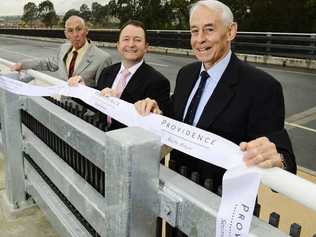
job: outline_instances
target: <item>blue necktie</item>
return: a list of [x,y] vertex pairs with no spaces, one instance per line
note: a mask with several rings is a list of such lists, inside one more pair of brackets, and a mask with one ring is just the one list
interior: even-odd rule
[[209,75],[206,71],[202,71],[200,75],[201,77],[200,82],[198,88],[195,93],[189,106],[185,117],[184,120],[185,123],[192,125],[194,120],[195,115],[202,95],[205,87],[206,81],[209,77]]

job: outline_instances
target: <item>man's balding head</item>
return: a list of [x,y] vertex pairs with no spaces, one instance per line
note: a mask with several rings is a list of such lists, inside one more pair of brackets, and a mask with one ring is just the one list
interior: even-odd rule
[[65,28],[67,28],[67,25],[74,23],[72,22],[77,22],[84,26],[85,26],[85,22],[84,19],[76,15],[72,15],[74,16],[70,16],[66,21],[65,24]]
[[80,49],[85,43],[87,39],[88,30],[86,26],[85,22],[81,17],[77,16],[70,16],[65,23],[65,35],[75,49]]

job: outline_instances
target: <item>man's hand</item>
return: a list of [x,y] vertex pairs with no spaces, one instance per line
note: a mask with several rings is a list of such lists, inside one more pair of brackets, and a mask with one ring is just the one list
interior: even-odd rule
[[83,85],[85,85],[85,84],[81,76],[77,75],[79,76],[74,76],[68,79],[68,85],[71,86],[78,86],[79,84],[79,83]]
[[240,147],[243,152],[244,150],[244,162],[245,162],[247,166],[251,166],[256,165],[262,168],[283,167],[281,156],[277,151],[275,144],[270,141],[267,137],[261,137],[256,139],[249,142],[244,142],[240,143]]
[[101,89],[100,95],[103,96],[110,97],[108,96],[115,97],[119,97],[119,93],[114,89],[112,89],[108,87],[104,88],[102,91]]
[[22,64],[21,63],[18,63],[14,64],[9,66],[9,67],[11,71],[21,71],[22,69]]
[[162,112],[159,108],[158,103],[156,101],[149,98],[146,98],[146,99],[138,101],[134,104],[134,105],[136,109],[140,115],[145,116],[152,112],[152,113],[161,114],[162,114]]

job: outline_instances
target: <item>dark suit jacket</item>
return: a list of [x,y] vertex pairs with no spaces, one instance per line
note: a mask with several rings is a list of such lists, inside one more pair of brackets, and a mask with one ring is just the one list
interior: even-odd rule
[[[163,112],[169,113],[170,107],[170,84],[167,78],[166,78],[159,72],[149,65],[144,62],[142,64],[133,75],[127,85],[122,94],[120,98],[125,101],[132,103],[134,103],[139,100],[144,99],[148,97],[157,101],[159,106]],[[97,89],[101,90],[107,87],[111,88],[117,74],[121,66],[121,62],[108,67],[104,68],[97,83]],[[114,129],[126,127],[113,119],[110,129]]]
[[[206,105],[196,127],[198,127],[221,136],[239,145],[240,142],[247,141],[263,136],[267,136],[270,140],[276,144],[278,151],[284,155],[288,170],[295,173],[296,169],[295,159],[290,141],[287,133],[284,129],[284,102],[282,88],[279,82],[269,75],[262,71],[240,60],[233,53],[231,59],[218,84]],[[174,115],[175,119],[182,121],[185,108],[188,98],[198,78],[201,67],[201,62],[196,62],[183,67],[178,74],[173,99]],[[223,169],[191,157],[178,151],[172,151],[171,158],[176,160],[178,170],[182,164],[189,168],[189,172],[196,171],[200,172],[202,178],[201,183],[206,178],[213,178],[215,189],[222,181],[222,176],[225,170]]]

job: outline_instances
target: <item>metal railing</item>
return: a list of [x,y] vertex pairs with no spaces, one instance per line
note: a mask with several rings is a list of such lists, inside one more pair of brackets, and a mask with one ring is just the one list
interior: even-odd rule
[[[260,32],[238,32],[237,36],[233,43],[233,50],[238,53],[258,55],[278,56],[283,57],[307,59],[316,60],[316,34],[290,33]],[[162,47],[173,48],[190,49],[190,31],[153,30],[148,30],[149,45]],[[0,28],[0,34],[29,36],[55,38],[64,38],[64,29],[28,29],[22,28],[18,29],[14,28]],[[113,29],[111,30],[89,30],[89,36],[93,41],[108,42],[113,43],[117,41],[118,35],[118,29]]]
[[[189,236],[212,236],[215,232],[215,220],[220,201],[219,197],[160,164],[160,139],[150,133],[139,128],[127,128],[105,133],[101,122],[85,117],[84,112],[81,108],[49,98],[19,96],[0,90],[0,113],[7,182],[6,188],[9,202],[13,208],[22,207],[29,193],[45,213],[60,236],[122,236],[152,237],[156,236],[156,217],[160,216],[172,226],[176,227]],[[264,173],[263,182],[277,191],[287,192],[289,196],[316,210],[315,202],[316,190],[314,185],[297,177],[289,180],[286,172],[277,173],[271,170]],[[283,233],[255,217],[251,227],[250,236],[287,236]],[[38,73],[42,78],[46,78],[46,75]],[[293,192],[293,182],[297,183]]]

